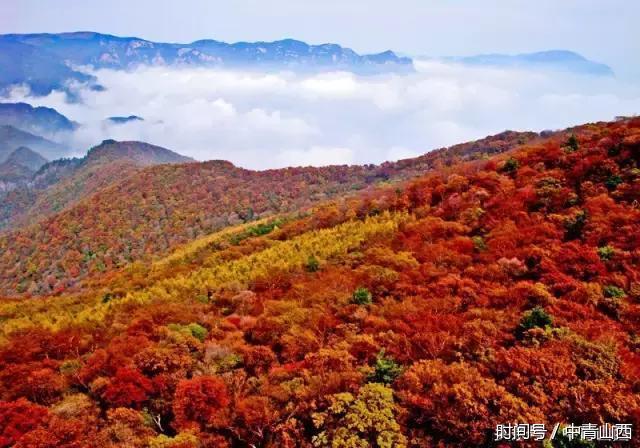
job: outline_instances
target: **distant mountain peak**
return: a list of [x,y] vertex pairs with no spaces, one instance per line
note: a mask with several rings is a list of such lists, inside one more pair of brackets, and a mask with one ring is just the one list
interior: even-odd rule
[[560,71],[599,76],[613,76],[614,72],[608,65],[589,60],[582,55],[573,51],[562,49],[547,50],[529,53],[522,53],[513,55],[493,53],[462,57],[444,58],[447,60],[462,63],[468,65],[519,68],[531,68],[550,69]]
[[63,132],[69,132],[74,130],[78,127],[78,123],[72,121],[52,108],[40,106],[36,107],[24,102],[12,103],[8,102],[4,102],[0,104],[0,125],[9,125],[27,132],[34,133],[40,135],[51,135]]
[[37,170],[48,161],[36,152],[26,147],[22,146],[13,151],[4,162],[0,163],[0,193],[5,193],[29,181]]
[[19,147],[10,154],[5,162],[20,164],[29,168],[36,171],[42,166],[48,162],[48,160],[40,155],[39,153],[25,146]]
[[560,57],[565,58],[571,58],[583,60],[586,60],[586,58],[578,53],[570,50],[562,49],[553,49],[551,50],[547,50],[531,53],[522,53],[519,55],[543,55]]
[[85,163],[91,163],[98,162],[102,163],[119,160],[127,160],[143,166],[170,163],[186,163],[195,161],[165,148],[142,142],[132,141],[119,141],[108,139],[90,149],[85,159]]
[[4,125],[0,124],[0,162],[2,162],[17,148],[24,146],[36,151],[48,159],[54,159],[60,157],[67,152],[63,146],[47,139],[22,130],[10,125]]

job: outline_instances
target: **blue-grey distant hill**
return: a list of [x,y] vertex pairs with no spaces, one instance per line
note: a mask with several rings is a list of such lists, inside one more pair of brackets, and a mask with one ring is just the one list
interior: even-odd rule
[[141,117],[134,115],[130,115],[128,116],[114,116],[110,117],[107,119],[110,123],[115,124],[123,124],[131,122],[139,121],[143,121],[145,120]]
[[0,35],[0,65],[4,69],[0,71],[0,91],[14,84],[27,84],[37,94],[45,94],[54,89],[64,89],[68,82],[73,81],[94,84],[96,80],[72,67],[88,65],[98,68],[125,69],[143,65],[205,66],[256,69],[324,70],[345,70],[363,74],[413,71],[413,66],[411,58],[400,57],[391,51],[368,55],[361,55],[350,49],[334,44],[310,45],[300,41],[289,39],[272,42],[241,42],[231,44],[214,40],[201,40],[186,44],[164,43],[153,42],[134,37],[120,37],[92,32],[76,32],[56,34],[12,34]]
[[44,95],[55,89],[63,89],[68,82],[75,81],[83,83],[90,83],[95,81],[94,77],[72,69],[57,55],[37,46],[20,43],[18,40],[8,39],[0,35],[0,94],[10,86],[24,84],[28,85],[32,93],[39,95]]
[[447,58],[445,59],[468,65],[501,67],[514,68],[531,68],[548,69],[588,75],[603,76],[613,76],[614,72],[608,65],[592,61],[575,52],[564,50],[552,50],[546,51],[513,55],[497,54],[487,54],[463,57]]
[[69,132],[75,130],[79,124],[72,121],[52,108],[44,107],[34,107],[26,103],[0,103],[0,125],[9,125],[27,132],[39,135],[51,135],[63,132]]
[[15,150],[21,147],[27,147],[37,152],[41,155],[50,160],[56,159],[64,156],[68,152],[65,147],[57,143],[14,127],[10,125],[0,125],[0,163],[7,159]]
[[5,163],[13,164],[17,164],[23,166],[27,168],[35,173],[38,169],[49,161],[43,157],[38,153],[26,147],[19,147],[11,154],[10,154]]
[[19,147],[10,154],[7,159],[0,163],[0,194],[4,193],[15,188],[18,184],[26,182],[48,161],[38,153],[26,147]]

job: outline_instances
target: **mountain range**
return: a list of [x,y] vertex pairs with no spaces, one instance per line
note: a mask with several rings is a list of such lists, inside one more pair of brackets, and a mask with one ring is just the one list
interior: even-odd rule
[[[54,90],[64,90],[73,97],[72,91],[68,88],[71,82],[85,84],[95,89],[102,89],[95,77],[84,72],[80,67],[87,66],[122,70],[144,65],[159,65],[234,68],[254,70],[290,70],[308,72],[343,70],[360,74],[393,73],[406,73],[414,71],[412,58],[399,56],[391,51],[361,55],[348,48],[335,44],[310,45],[302,41],[287,39],[271,42],[247,42],[229,43],[208,39],[185,43],[170,43],[154,42],[135,37],[121,37],[93,32],[73,32],[56,34],[0,34],[0,62],[5,69],[0,74],[0,92],[8,90],[11,86],[26,84],[34,95],[44,95]],[[613,76],[613,70],[606,65],[589,60],[574,52],[563,49],[515,55],[493,54],[448,58],[443,60],[478,66],[537,68],[558,70],[598,76]]]
[[361,55],[348,48],[335,44],[310,45],[305,42],[289,39],[272,42],[240,42],[231,44],[213,40],[201,40],[186,44],[153,42],[135,37],[121,37],[91,32],[77,32],[56,34],[12,34],[0,35],[0,63],[8,69],[0,72],[0,91],[12,85],[26,83],[34,94],[43,95],[54,89],[63,90],[68,82],[88,83],[96,89],[100,88],[94,78],[70,67],[90,65],[95,68],[127,69],[142,65],[166,65],[218,67],[252,69],[281,69],[307,71],[328,70],[345,70],[363,74],[386,72],[405,72],[413,70],[411,58],[399,57],[391,51],[367,55]]
[[6,160],[13,151],[20,147],[27,147],[37,152],[47,159],[51,160],[59,158],[65,155],[67,150],[64,146],[40,136],[27,132],[10,125],[0,125],[0,162]]
[[[42,107],[34,107],[25,103],[0,103],[0,229],[12,223],[29,221],[33,216],[42,216],[65,207],[69,203],[120,177],[130,174],[134,168],[163,163],[185,163],[193,160],[162,148],[142,143],[106,141],[94,148],[90,149],[85,157],[66,159],[67,147],[41,136],[63,137],[77,129],[79,125],[53,109]],[[128,120],[134,117],[122,117]]]

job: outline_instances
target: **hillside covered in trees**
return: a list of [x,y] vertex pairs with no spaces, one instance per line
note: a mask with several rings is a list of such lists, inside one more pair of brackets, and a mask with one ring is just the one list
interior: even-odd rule
[[[34,280],[50,264],[70,269],[68,254],[76,250],[78,269],[96,269],[81,251],[69,247],[68,228],[83,245],[106,244],[102,252],[92,250],[89,260],[104,260],[108,252],[115,267],[86,277],[74,290],[54,287],[49,297],[2,301],[0,309],[0,446],[26,447],[432,447],[491,446],[495,424],[513,422],[544,423],[640,423],[640,118],[586,125],[509,146],[503,155],[450,158],[416,179],[383,184],[320,203],[307,213],[287,213],[310,202],[297,197],[325,199],[327,178],[342,194],[350,189],[352,171],[340,182],[329,168],[323,181],[310,182],[307,170],[295,169],[272,173],[250,173],[220,162],[152,167],[47,222],[11,235],[12,243],[2,242],[2,284],[5,291],[21,282],[25,265]],[[120,209],[106,199],[118,190],[132,198]],[[239,216],[220,232],[206,233],[230,212]],[[144,254],[131,263],[116,263],[121,253]],[[226,195],[205,189],[224,177]],[[263,191],[276,191],[276,207],[270,208]],[[260,202],[238,202],[250,191]],[[271,212],[254,222],[246,214],[251,206],[256,216]],[[182,194],[190,194],[184,203],[171,202]],[[129,250],[117,242],[132,241]],[[296,197],[291,186],[304,191]]]
[[0,228],[5,219],[9,227],[0,238],[0,296],[37,295],[62,292],[76,286],[79,280],[115,270],[131,263],[167,253],[178,245],[228,226],[282,213],[303,212],[309,207],[324,200],[365,189],[380,183],[415,177],[429,170],[464,160],[486,157],[537,137],[534,133],[505,132],[492,137],[431,152],[421,157],[376,165],[354,166],[305,167],[260,171],[246,170],[224,161],[184,164],[190,160],[166,149],[143,143],[107,141],[90,150],[86,158],[57,161],[44,166],[34,177],[33,186],[11,191],[3,200],[0,209]]

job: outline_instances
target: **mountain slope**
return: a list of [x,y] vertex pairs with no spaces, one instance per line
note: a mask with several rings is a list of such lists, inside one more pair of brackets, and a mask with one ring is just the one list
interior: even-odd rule
[[140,166],[148,166],[160,164],[173,164],[193,162],[192,158],[180,155],[170,150],[157,146],[142,142],[128,141],[120,142],[113,140],[105,140],[99,145],[90,149],[87,154],[83,163],[87,165],[108,163],[117,160],[125,160],[130,161]]
[[59,144],[36,135],[21,130],[9,125],[0,125],[0,162],[5,161],[10,154],[14,152],[17,148],[24,146],[29,148],[37,152],[47,159],[54,159],[62,157],[67,153],[66,148]]
[[63,132],[69,132],[74,130],[78,125],[59,113],[55,109],[44,107],[34,107],[26,103],[0,103],[0,125],[9,125],[21,130],[34,134],[42,136],[52,135]]
[[134,174],[143,167],[160,164],[193,162],[194,160],[161,147],[139,142],[119,142],[108,140],[89,150],[85,158],[56,161],[42,166],[22,188],[5,198],[0,209],[0,229],[8,227],[18,228],[25,225],[34,223],[52,214],[62,210],[90,195],[94,192],[111,184]]
[[[38,169],[48,161],[41,156],[27,147],[20,147],[12,152],[4,162],[0,163],[0,193],[9,191],[29,181]],[[5,197],[0,198],[5,200]]]
[[72,444],[98,446],[124,433],[130,446],[203,446],[324,447],[345,445],[374,446],[375,441],[387,441],[389,446],[492,446],[496,424],[507,421],[544,423],[549,431],[558,422],[624,422],[640,425],[640,355],[637,332],[640,308],[640,119],[589,124],[520,145],[503,155],[442,167],[415,180],[376,189],[317,207],[307,216],[247,224],[205,237],[154,263],[139,263],[115,276],[107,275],[83,294],[4,303],[1,307],[0,388],[3,421],[12,422],[30,414],[30,425],[9,425],[3,436],[19,446]]
[[47,95],[53,90],[63,90],[68,82],[75,81],[86,83],[90,83],[96,80],[92,76],[73,70],[67,66],[64,59],[41,48],[11,40],[0,36],[0,67],[4,68],[0,72],[0,93],[6,93],[10,87],[24,85],[28,86],[31,92],[36,95]]
[[[505,132],[482,140],[432,152],[418,158],[379,165],[293,168],[259,171],[242,169],[223,161],[155,166],[140,170],[133,163],[125,166],[110,163],[90,164],[93,159],[109,161],[114,149],[123,152],[118,145],[107,142],[97,151],[90,151],[84,163],[97,168],[77,170],[77,174],[57,184],[38,199],[23,217],[14,221],[14,227],[35,222],[39,216],[59,212],[34,225],[0,236],[0,272],[0,292],[9,295],[27,292],[34,294],[48,293],[52,288],[59,291],[75,285],[79,279],[117,269],[139,260],[164,253],[177,245],[229,225],[264,217],[277,213],[296,212],[324,200],[368,188],[376,183],[410,178],[432,169],[462,160],[481,158],[491,153],[504,151],[536,137],[534,133]],[[42,268],[35,271],[29,267],[34,264]],[[50,259],[52,253],[56,254],[56,261]],[[51,285],[47,278],[55,279]]]
[[8,159],[0,164],[0,192],[7,191],[20,183],[27,181],[34,173],[30,168],[20,163],[18,163],[14,160],[14,154],[24,147],[23,146],[10,155]]
[[34,173],[45,164],[49,161],[36,152],[26,147],[19,147],[12,153],[9,156],[5,162],[6,163],[14,164],[23,166],[27,168]]

